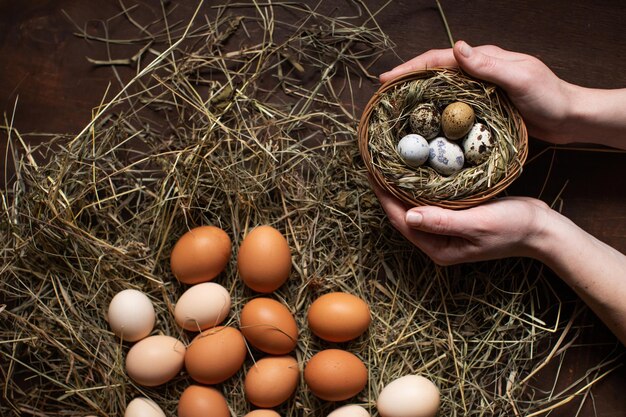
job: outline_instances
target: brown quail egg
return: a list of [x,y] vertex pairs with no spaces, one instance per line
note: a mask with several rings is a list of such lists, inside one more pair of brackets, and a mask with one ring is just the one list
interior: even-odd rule
[[478,165],[486,161],[491,153],[495,145],[495,142],[489,129],[483,123],[475,123],[465,138],[462,143],[465,159],[469,164]]
[[442,114],[442,130],[447,139],[452,140],[456,140],[461,138],[467,134],[473,125],[475,120],[475,115],[473,109],[468,104],[461,102],[455,102],[448,105],[444,110]]
[[442,137],[438,137],[429,143],[430,152],[428,162],[431,167],[441,175],[448,176],[460,171],[463,167],[464,159],[463,151],[459,145]]
[[420,135],[429,140],[435,138],[439,133],[441,126],[441,114],[435,105],[431,103],[422,103],[413,110],[410,115],[410,124],[412,132]]

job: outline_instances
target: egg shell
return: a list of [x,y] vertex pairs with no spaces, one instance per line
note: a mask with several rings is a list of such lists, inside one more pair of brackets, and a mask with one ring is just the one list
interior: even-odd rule
[[403,137],[399,142],[397,146],[397,152],[406,164],[411,167],[418,167],[424,164],[428,160],[429,152],[429,148],[428,143],[425,138],[417,134],[410,134]]
[[175,306],[174,315],[177,324],[183,328],[190,331],[197,331],[202,330],[219,325],[228,316],[231,306],[231,298],[229,292],[222,286],[213,282],[205,282],[193,286],[186,290],[181,296]]
[[475,123],[462,142],[462,146],[465,158],[466,161],[474,165],[478,165],[486,161],[489,157],[495,145],[495,142],[489,129],[483,123]]
[[220,326],[206,330],[195,337],[189,346],[185,358],[185,367],[191,378],[200,383],[207,384],[218,384],[233,376],[242,367],[247,352],[244,339],[241,333],[233,327]]
[[441,114],[437,108],[433,103],[420,103],[411,113],[409,119],[410,121],[411,131],[422,136],[428,140],[432,139],[437,136],[441,128]]
[[441,120],[443,132],[447,139],[452,140],[459,139],[466,135],[473,125],[475,120],[475,115],[472,107],[465,103],[461,102],[455,102],[448,105],[443,111]]
[[231,415],[226,400],[220,391],[214,388],[210,387],[195,385],[191,385],[184,390],[179,400],[177,413],[178,417],[230,417]]
[[281,355],[289,353],[295,348],[298,338],[298,330],[296,322],[293,316],[286,306],[275,300],[267,298],[256,298],[245,304],[240,315],[240,330],[248,342],[256,348],[264,352],[276,355]]
[[368,328],[371,321],[371,318],[369,306],[360,298],[352,294],[341,292],[334,292],[323,295],[315,300],[311,305],[308,311],[307,317],[309,326],[312,332],[319,337],[327,341],[334,342],[345,342],[356,338],[363,334]]
[[278,356],[274,357],[270,356],[260,360],[251,366],[246,375],[244,383],[244,390],[247,400],[256,406],[265,408],[276,407],[289,399],[295,391],[297,387],[300,375],[297,359],[290,356]]
[[185,358],[186,350],[184,344],[180,341],[173,337],[164,335],[155,335],[143,339],[132,346],[127,355],[126,360],[126,372],[135,382],[141,385],[151,387],[157,386],[165,383],[174,378],[182,369]]
[[124,413],[124,417],[166,417],[166,416],[162,409],[152,400],[144,397],[137,397],[132,400],[127,406]]
[[368,374],[367,369],[364,364],[358,357],[351,353],[343,350],[335,349],[327,349],[315,354],[308,362],[304,371],[304,378],[310,390],[319,398],[328,401],[341,401],[346,400],[358,394],[364,388],[367,383]]
[[129,289],[118,292],[112,299],[109,305],[107,313],[107,320],[112,331],[123,340],[133,342],[143,339],[151,333],[154,327],[155,321],[155,311],[152,303],[148,297],[143,293],[137,290],[132,289]]
[[279,413],[273,410],[267,409],[259,409],[250,412],[245,415],[244,417],[281,417]]
[[434,417],[437,413],[440,403],[440,393],[438,389],[430,380],[418,375],[407,375],[391,382],[383,388],[377,400],[377,407],[379,412],[382,417]]
[[283,285],[288,278],[291,270],[291,252],[287,241],[283,235],[273,227],[265,225],[254,228],[245,238],[240,245],[237,261],[239,275],[247,286],[256,292],[265,293],[273,292]]
[[364,408],[358,405],[346,405],[336,409],[326,417],[371,417],[370,413]]
[[224,270],[231,256],[231,240],[225,231],[215,226],[201,226],[192,229],[185,233],[176,243],[171,253],[170,262],[172,272],[179,281],[186,284],[195,284],[212,280]]
[[464,162],[464,155],[461,146],[442,137],[438,137],[429,143],[430,151],[428,164],[440,174],[446,176],[459,172],[463,168]]

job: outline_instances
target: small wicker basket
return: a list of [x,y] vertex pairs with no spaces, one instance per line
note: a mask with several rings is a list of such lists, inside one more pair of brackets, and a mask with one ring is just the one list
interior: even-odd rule
[[[407,73],[382,85],[366,106],[359,124],[358,137],[360,152],[368,171],[376,184],[410,206],[433,205],[453,209],[461,209],[477,205],[497,195],[510,185],[520,174],[528,153],[528,139],[526,127],[519,113],[502,90],[494,85],[475,79],[457,70],[438,68]],[[476,113],[476,119],[489,127],[495,140],[495,146],[487,161],[476,166],[466,167],[458,173],[448,177],[440,175],[428,166],[412,168],[405,165],[396,151],[396,145],[400,138],[409,132],[409,115],[416,106],[424,102],[431,102],[441,109],[453,101],[462,101],[471,105]]]

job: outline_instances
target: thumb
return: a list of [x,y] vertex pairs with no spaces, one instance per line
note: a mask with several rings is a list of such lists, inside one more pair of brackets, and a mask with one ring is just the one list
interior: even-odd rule
[[413,229],[433,234],[462,237],[468,236],[472,223],[465,211],[456,211],[433,206],[423,206],[414,208],[407,211],[405,217],[405,221],[408,226]]
[[463,70],[477,78],[491,82],[500,86],[507,90],[515,87],[516,75],[508,61],[483,53],[477,48],[473,48],[464,41],[458,41],[454,46],[453,51],[455,58]]

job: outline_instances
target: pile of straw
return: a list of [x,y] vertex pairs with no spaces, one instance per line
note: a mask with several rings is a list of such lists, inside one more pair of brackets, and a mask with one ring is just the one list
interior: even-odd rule
[[[356,144],[357,108],[349,101],[354,88],[374,88],[367,67],[392,46],[367,9],[357,1],[355,16],[329,17],[294,2],[211,9],[207,18],[197,16],[187,28],[166,28],[170,42],[157,52],[158,42],[146,41],[144,53],[154,59],[117,96],[96,108],[92,122],[77,136],[60,136],[33,150],[24,145],[23,137],[7,123],[4,127],[16,162],[16,181],[1,195],[0,340],[0,371],[3,381],[0,415],[74,416],[78,415],[121,416],[129,400],[142,394],[156,401],[169,415],[175,415],[178,396],[192,382],[184,372],[163,387],[145,388],[134,384],[124,372],[124,357],[130,346],[111,334],[104,317],[110,299],[120,290],[133,287],[146,293],[157,308],[156,332],[175,336],[188,343],[194,335],[180,330],[173,319],[173,305],[185,289],[169,271],[169,253],[177,238],[191,227],[210,223],[225,229],[234,241],[234,256],[245,231],[259,224],[271,224],[285,234],[292,248],[294,269],[288,283],[274,295],[293,311],[301,331],[296,355],[301,365],[316,352],[330,346],[311,335],[305,321],[307,308],[315,297],[332,290],[352,292],[368,301],[374,318],[368,334],[343,346],[363,359],[369,369],[369,386],[352,401],[373,408],[379,389],[395,378],[416,372],[430,378],[442,391],[442,416],[489,416],[534,415],[584,393],[609,367],[601,363],[563,392],[537,390],[533,376],[546,365],[561,358],[576,335],[570,319],[562,320],[562,306],[538,265],[523,259],[452,268],[437,268],[390,227],[369,187]],[[302,382],[294,398],[278,409],[285,416],[324,415],[334,407],[313,397]],[[229,322],[235,326],[241,306],[254,295],[237,277],[234,258],[217,281],[231,292],[234,307]],[[241,416],[250,409],[243,396],[242,372],[220,386],[234,415]],[[129,12],[116,17],[132,23]],[[289,14],[288,22],[275,16]]]

